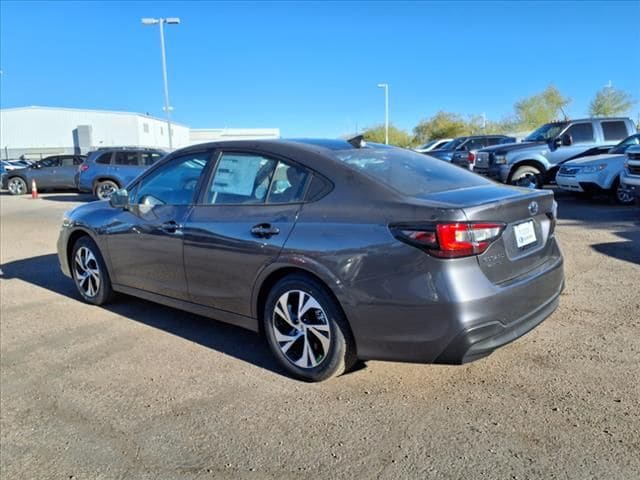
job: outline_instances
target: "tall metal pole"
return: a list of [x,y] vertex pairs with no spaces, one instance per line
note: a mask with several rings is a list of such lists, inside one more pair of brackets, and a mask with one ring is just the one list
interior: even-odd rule
[[385,84],[385,144],[389,145],[389,88],[388,84]]
[[389,144],[389,133],[388,135],[389,127],[389,85],[386,83],[377,84],[377,87],[384,88],[385,96],[385,144]]
[[172,131],[168,87],[167,71],[166,62],[165,42],[164,37],[164,26],[165,20],[161,18],[159,22],[160,32],[161,51],[162,59],[162,65],[164,85],[164,103],[167,121],[169,144],[169,149],[171,150],[173,145],[172,138]]

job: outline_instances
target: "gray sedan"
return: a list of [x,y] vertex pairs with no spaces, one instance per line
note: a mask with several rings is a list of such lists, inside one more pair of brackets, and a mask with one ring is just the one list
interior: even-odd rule
[[32,187],[32,182],[35,181],[36,185],[39,190],[50,189],[72,189],[76,188],[75,181],[75,175],[79,166],[83,162],[86,157],[82,155],[62,155],[48,157],[24,168],[13,170],[7,173],[3,179],[2,187],[9,190],[12,195],[22,195],[30,192]]
[[306,381],[319,381],[348,370],[359,359],[457,364],[481,358],[533,329],[554,311],[564,285],[563,260],[554,233],[557,209],[552,193],[499,185],[452,165],[408,150],[365,143],[360,136],[351,140],[281,140],[211,143],[175,151],[107,200],[79,206],[65,216],[57,247],[62,271],[73,279],[81,297],[90,304],[107,304],[115,291],[129,294],[250,329],[263,334],[275,358],[288,373]]

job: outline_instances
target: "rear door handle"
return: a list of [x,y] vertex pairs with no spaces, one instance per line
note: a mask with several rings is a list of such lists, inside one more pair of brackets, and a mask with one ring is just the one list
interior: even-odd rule
[[169,221],[160,225],[160,229],[166,232],[167,233],[177,234],[181,234],[182,232],[182,225],[181,225],[174,221]]
[[273,226],[267,223],[262,223],[255,226],[251,228],[251,234],[257,237],[262,238],[270,238],[271,236],[279,234],[280,232],[279,228]]

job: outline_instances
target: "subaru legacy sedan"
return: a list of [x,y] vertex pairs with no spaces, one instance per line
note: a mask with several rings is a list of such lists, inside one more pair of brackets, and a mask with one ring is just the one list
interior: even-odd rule
[[555,237],[556,207],[552,192],[500,185],[450,164],[408,150],[366,143],[359,137],[349,140],[272,140],[210,143],[175,151],[149,169],[109,200],[84,204],[65,214],[57,248],[62,271],[73,279],[83,300],[99,306],[111,300],[113,292],[121,292],[246,328],[262,334],[277,361],[293,377],[316,382],[349,370],[358,359],[457,364],[479,359],[530,331],[554,311],[564,284],[563,259]]

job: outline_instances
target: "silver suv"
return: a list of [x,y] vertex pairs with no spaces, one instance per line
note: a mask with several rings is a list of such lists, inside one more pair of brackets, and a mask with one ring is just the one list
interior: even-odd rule
[[91,192],[100,200],[108,199],[117,190],[126,186],[141,173],[165,155],[164,151],[155,149],[135,148],[113,148],[101,149],[91,152],[83,163],[79,167],[76,176],[77,189],[82,192]]
[[501,145],[480,150],[477,155],[474,171],[505,183],[541,188],[549,180],[553,180],[560,165],[565,162],[581,156],[596,147],[609,144],[613,146],[637,131],[632,119],[626,118],[588,118],[548,123],[538,128],[520,143]]

